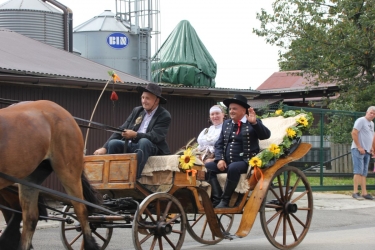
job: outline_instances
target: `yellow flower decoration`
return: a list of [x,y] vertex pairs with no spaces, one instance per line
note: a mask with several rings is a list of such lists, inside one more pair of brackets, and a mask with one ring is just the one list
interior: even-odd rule
[[262,165],[262,160],[259,158],[255,156],[256,157],[252,157],[249,162],[250,166],[255,167],[261,167]]
[[294,138],[296,135],[296,130],[295,132],[292,128],[288,128],[287,130],[287,134],[289,138]]
[[300,117],[297,121],[298,123],[304,125],[302,126],[307,127],[308,126],[308,122],[306,118],[304,117]]
[[280,149],[278,145],[274,144],[271,144],[268,149],[270,149],[268,150],[274,154],[272,155],[278,155],[280,153]]
[[276,110],[275,113],[276,115],[280,115],[284,112],[280,109],[278,110]]
[[183,170],[187,170],[192,168],[191,167],[194,165],[196,158],[196,157],[193,153],[191,149],[192,148],[189,148],[185,150],[183,155],[181,155],[179,159],[180,165]]

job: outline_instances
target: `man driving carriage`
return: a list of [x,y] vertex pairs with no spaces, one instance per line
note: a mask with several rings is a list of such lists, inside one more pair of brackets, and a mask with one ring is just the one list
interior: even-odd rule
[[[223,103],[228,107],[230,119],[224,121],[221,133],[219,138],[215,145],[215,158],[214,162],[210,162],[205,165],[207,169],[206,179],[212,185],[212,193],[211,197],[214,208],[221,208],[228,207],[231,196],[235,189],[240,179],[241,174],[246,173],[248,169],[250,158],[256,155],[259,151],[259,140],[268,139],[271,135],[270,130],[264,126],[260,119],[257,119],[255,112],[247,102],[247,99],[241,95],[235,95],[233,98],[224,100]],[[227,173],[227,178],[223,193],[217,178],[219,173]]]
[[171,122],[171,115],[167,110],[160,106],[160,104],[166,104],[167,100],[161,96],[161,89],[157,84],[149,83],[145,88],[140,86],[136,89],[141,95],[141,100],[142,106],[135,107],[132,112],[126,120],[124,124],[118,128],[124,131],[121,134],[117,133],[113,133],[102,148],[97,149],[94,153],[94,155],[108,154],[137,153],[137,179],[141,178],[141,174],[147,161],[150,156],[161,155],[166,155],[171,154],[166,140],[166,136]]

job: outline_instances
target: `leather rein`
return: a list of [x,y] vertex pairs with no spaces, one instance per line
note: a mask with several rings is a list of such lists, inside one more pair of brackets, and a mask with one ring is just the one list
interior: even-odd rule
[[[89,125],[79,124],[78,123],[79,127],[85,128],[92,129],[102,130],[110,132],[122,134],[121,133],[124,131],[120,129],[115,127],[114,127],[101,123],[96,122],[81,118],[73,116],[73,118],[77,121],[88,123],[88,124]],[[9,106],[15,104],[22,102],[23,101],[8,99],[0,98],[0,104],[5,104]],[[97,127],[92,126],[92,125],[96,125]]]

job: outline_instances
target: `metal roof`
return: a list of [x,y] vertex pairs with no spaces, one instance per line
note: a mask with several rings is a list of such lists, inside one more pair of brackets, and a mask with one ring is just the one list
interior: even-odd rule
[[320,83],[316,86],[308,83],[313,80],[316,80],[316,76],[307,75],[302,73],[302,71],[284,71],[280,72],[275,72],[264,82],[255,90],[261,91],[261,95],[257,98],[288,98],[317,97],[330,96],[339,90],[338,86],[334,83]]
[[46,3],[41,0],[11,0],[9,1],[4,3],[0,5],[0,11],[5,10],[26,10],[43,11],[59,13],[63,12],[59,10],[51,5],[50,5]]
[[[102,89],[104,85],[109,79],[108,71],[112,68],[94,62],[75,54],[45,44],[6,29],[0,29],[0,82],[11,82],[27,84],[36,84],[48,86],[69,87],[76,87],[96,89]],[[196,96],[221,99],[231,97],[236,94],[243,94],[246,98],[251,99],[259,95],[259,91],[245,89],[241,89],[193,87],[186,87],[174,85],[161,85],[163,93],[171,95]],[[136,91],[136,87],[140,84],[146,84],[150,82],[123,72],[115,71],[124,83],[117,83],[116,91]]]
[[[3,72],[25,75],[63,77],[77,79],[82,79],[96,81],[104,81],[108,80],[108,72],[111,68],[94,62],[69,52],[47,45],[17,33],[6,29],[0,29],[0,71]],[[122,72],[117,72],[120,77],[124,82],[131,83],[145,83],[149,82]]]
[[125,32],[129,32],[130,28],[130,25],[122,22],[116,19],[115,14],[109,10],[105,10],[104,12],[99,15],[94,17],[83,23],[74,28],[73,32],[77,32],[98,31],[112,31]]
[[280,72],[276,72],[271,75],[267,80],[260,85],[257,89],[263,93],[266,93],[267,91],[278,92],[283,92],[312,89],[327,88],[331,86],[337,86],[333,83],[321,83],[317,86],[309,85],[308,84],[311,80],[315,80],[317,78],[314,76],[302,75],[301,71],[284,71]]

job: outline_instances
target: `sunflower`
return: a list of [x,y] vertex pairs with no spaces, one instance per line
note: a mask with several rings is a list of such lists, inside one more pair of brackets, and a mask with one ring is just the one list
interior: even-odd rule
[[306,118],[302,116],[303,117],[301,117],[296,121],[300,124],[301,124],[305,127],[309,126],[308,125],[308,122]]
[[280,148],[279,146],[275,144],[271,144],[268,149],[269,151],[273,153],[273,155],[277,155],[280,154]]
[[262,160],[259,158],[255,156],[256,157],[252,157],[249,162],[250,166],[255,167],[261,167],[262,165]]
[[276,110],[275,113],[277,115],[282,115],[283,111],[280,109],[278,110]]
[[294,129],[290,128],[287,129],[287,134],[289,138],[294,138],[296,135],[296,131]]
[[184,151],[183,155],[180,156],[179,160],[181,168],[181,169],[185,170],[192,169],[190,168],[194,165],[196,158],[196,157],[193,153],[190,147]]

